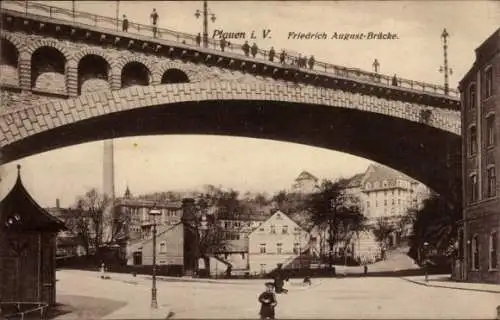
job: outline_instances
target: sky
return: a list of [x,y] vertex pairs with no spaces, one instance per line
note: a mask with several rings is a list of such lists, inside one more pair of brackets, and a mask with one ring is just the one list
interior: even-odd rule
[[[263,29],[270,30],[270,38],[263,39],[259,36],[256,42],[262,48],[285,49],[307,55],[313,54],[317,60],[350,67],[371,70],[375,57],[380,63],[379,72],[400,77],[443,85],[443,75],[438,71],[443,62],[443,52],[441,34],[445,27],[448,32],[448,62],[454,73],[450,76],[450,88],[456,88],[460,79],[473,64],[476,48],[500,26],[500,1],[226,1],[209,1],[209,10],[216,15],[216,22],[209,22],[209,35],[215,30],[261,34]],[[158,191],[181,190],[198,187],[204,184],[214,184],[243,191],[263,191],[271,193],[289,187],[302,170],[306,170],[321,178],[349,177],[366,169],[370,161],[334,151],[283,142],[242,138],[209,136],[166,136],[134,137],[115,140],[115,188],[118,195],[122,194],[127,184],[134,194]],[[57,197],[65,207],[74,203],[75,197],[94,187],[102,189],[102,159],[103,143],[99,141],[55,150],[22,159],[2,166],[2,180],[0,184],[0,198],[8,192],[16,178],[16,164],[21,164],[24,183],[34,198],[44,206],[53,206]],[[202,21],[194,16],[195,9],[202,9],[202,1],[119,1],[119,15],[126,14],[131,22],[149,24],[149,15],[154,7],[159,14],[159,27],[195,34],[201,31]],[[389,32],[399,35],[396,40],[312,40],[288,39],[288,32],[324,32],[328,33]],[[76,10],[115,17],[117,1],[76,1]],[[71,1],[35,1],[59,7],[71,8]]]

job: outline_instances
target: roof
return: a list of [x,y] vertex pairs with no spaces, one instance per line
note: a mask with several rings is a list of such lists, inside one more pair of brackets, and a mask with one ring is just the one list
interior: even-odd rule
[[360,187],[362,183],[362,181],[365,175],[365,173],[359,173],[348,179],[347,187],[349,188]]
[[224,245],[224,249],[220,250],[220,251],[225,253],[238,252],[247,252],[248,250],[248,239],[241,239],[237,240],[227,240],[225,244]]
[[318,181],[318,178],[313,175],[310,173],[306,171],[302,171],[299,175],[295,180],[296,181],[309,180]]
[[23,185],[20,174],[20,165],[18,165],[18,177],[12,189],[0,203],[0,228],[18,231],[40,231],[55,232],[66,229],[66,228],[63,222],[50,214],[44,209],[32,198]]
[[128,199],[122,198],[116,200],[116,205],[118,206],[139,207],[154,207],[161,208],[178,209],[182,209],[182,202],[178,201],[166,202],[156,202],[151,200],[135,199]]
[[392,188],[397,187],[396,180],[403,180],[413,182],[415,182],[415,180],[408,176],[402,173],[382,165],[377,165],[371,164],[368,169],[364,177],[364,183],[373,183],[377,181],[381,184],[379,188],[385,188],[381,186],[383,181],[387,181],[388,183],[387,187]]

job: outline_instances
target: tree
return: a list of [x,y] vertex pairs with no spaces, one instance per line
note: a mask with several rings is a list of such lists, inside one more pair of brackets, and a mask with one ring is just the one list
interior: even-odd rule
[[425,242],[429,243],[430,247],[434,249],[439,253],[444,255],[448,250],[456,241],[458,236],[457,233],[458,228],[457,224],[460,219],[462,214],[460,205],[450,202],[438,195],[434,194],[429,198],[425,200],[422,207],[414,210],[411,214],[414,215],[414,220],[412,234],[410,238],[410,255],[414,260],[421,261],[420,252],[424,246]]
[[[309,195],[304,204],[304,208],[308,211],[310,222],[314,227],[318,228],[320,237],[324,236],[328,229],[328,241],[331,254],[333,254],[333,249],[335,245],[342,245],[345,252],[351,242],[352,238],[365,228],[366,219],[360,211],[358,200],[347,193],[346,192],[346,180],[341,179],[334,182],[325,179],[321,184],[318,191]],[[332,256],[329,263],[332,264]]]
[[374,226],[373,227],[372,231],[377,241],[381,246],[386,245],[389,237],[395,230],[396,232],[396,226],[386,217],[378,217]]
[[91,249],[99,250],[107,242],[113,241],[113,233],[116,235],[119,232],[113,232],[113,221],[114,221],[113,212],[111,205],[112,203],[110,198],[101,194],[95,189],[91,189],[82,196],[77,198],[74,211],[76,215],[67,225],[79,238],[87,254],[89,254]]

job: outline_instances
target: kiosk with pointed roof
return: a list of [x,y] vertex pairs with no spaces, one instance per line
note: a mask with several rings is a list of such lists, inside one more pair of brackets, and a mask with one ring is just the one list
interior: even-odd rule
[[11,302],[34,303],[51,305],[55,304],[56,289],[55,270],[56,236],[59,231],[66,229],[64,223],[51,215],[45,210],[32,198],[23,185],[20,174],[20,166],[18,165],[18,177],[12,189],[0,203],[0,302],[5,303]]

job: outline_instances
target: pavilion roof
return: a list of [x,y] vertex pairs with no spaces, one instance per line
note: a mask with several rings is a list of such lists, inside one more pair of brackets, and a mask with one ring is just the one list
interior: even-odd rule
[[7,195],[0,203],[0,228],[13,230],[16,231],[40,231],[55,232],[66,229],[66,228],[63,222],[50,214],[38,204],[31,196],[25,188],[22,182],[20,174],[20,167],[18,164],[18,176],[16,181],[10,192]]

